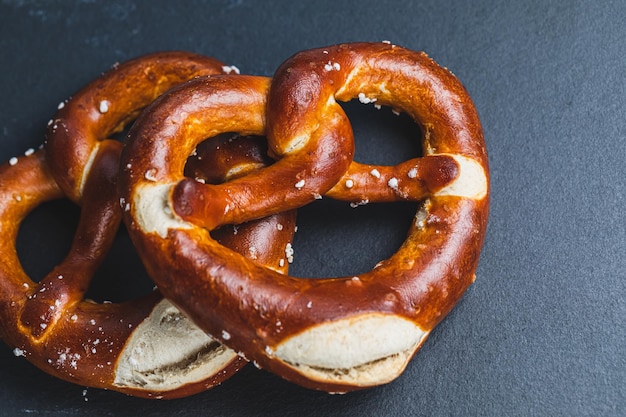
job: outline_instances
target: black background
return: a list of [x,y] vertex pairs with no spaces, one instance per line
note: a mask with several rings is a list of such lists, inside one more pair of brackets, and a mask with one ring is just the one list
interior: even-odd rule
[[[298,50],[351,41],[389,41],[417,50],[423,50],[458,76],[474,99],[483,123],[491,162],[492,204],[489,228],[476,283],[432,335],[400,378],[386,386],[347,395],[334,396],[303,389],[249,366],[218,388],[189,398],[167,402],[143,400],[57,381],[12,354],[12,348],[0,343],[0,415],[58,415],[349,416],[565,416],[626,415],[626,261],[625,173],[626,149],[626,1],[383,1],[255,2],[242,0],[169,2],[165,1],[0,1],[0,154],[2,162],[42,143],[44,130],[58,103],[113,64],[150,52],[179,49],[211,55],[248,73],[269,76],[282,61]],[[301,210],[292,271],[297,276],[334,276],[366,271],[398,246],[414,208],[406,205],[350,208],[344,203],[323,202]],[[67,250],[78,209],[63,201],[44,206],[25,221],[17,243],[26,271],[38,280]],[[394,163],[416,152],[417,129],[406,119],[353,103],[347,106],[357,137],[357,159],[367,162]],[[92,297],[120,301],[145,292],[151,286],[123,229],[111,255],[95,280]]]

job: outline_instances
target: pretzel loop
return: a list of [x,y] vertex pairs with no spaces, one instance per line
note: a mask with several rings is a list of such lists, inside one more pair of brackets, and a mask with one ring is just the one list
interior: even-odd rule
[[45,148],[50,157],[49,163],[55,179],[67,196],[74,201],[80,202],[87,174],[102,141],[106,141],[109,136],[122,131],[128,123],[134,120],[142,109],[170,88],[197,76],[223,73],[224,64],[210,57],[185,52],[173,51],[152,54],[137,58],[115,66],[82,89],[69,99],[60,103],[58,111],[49,123],[46,135]]
[[[469,96],[455,77],[423,54],[384,44],[351,44],[308,51],[295,55],[280,67],[271,83],[265,78],[220,76],[194,80],[162,96],[143,114],[131,130],[123,156],[120,192],[130,204],[123,217],[141,256],[162,291],[209,333],[218,337],[225,329],[230,337],[219,339],[261,366],[304,386],[331,391],[347,391],[385,383],[397,377],[437,323],[450,311],[474,279],[487,222],[489,186],[487,158],[480,122]],[[316,279],[301,279],[282,275],[253,263],[213,242],[207,231],[220,224],[241,221],[293,207],[329,192],[337,198],[419,199],[419,208],[404,243],[392,257],[379,263],[372,271],[356,276]],[[352,163],[351,129],[334,100],[361,96],[406,112],[422,127],[424,156],[421,161],[386,169]],[[184,161],[200,141],[226,130],[257,135],[264,133],[266,115],[269,149],[280,159],[269,167],[220,186],[210,186],[182,176]],[[393,194],[358,179],[363,176],[382,177],[392,175],[382,187],[392,188]],[[414,179],[420,184],[415,190],[401,184]],[[318,135],[329,124],[334,131]],[[321,168],[330,170],[326,178]]]
[[86,185],[82,213],[70,251],[64,262],[57,266],[33,289],[22,309],[18,326],[35,340],[40,340],[52,331],[64,311],[71,309],[76,301],[82,299],[89,286],[90,279],[111,246],[121,219],[121,212],[117,206],[116,179],[118,170],[119,148],[105,145],[101,149],[93,166],[97,167]]

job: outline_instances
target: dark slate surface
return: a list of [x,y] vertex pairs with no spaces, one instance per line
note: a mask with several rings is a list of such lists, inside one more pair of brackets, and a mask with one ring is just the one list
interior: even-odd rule
[[[389,40],[416,50],[423,50],[460,77],[474,99],[482,120],[491,160],[492,202],[490,224],[476,283],[433,334],[399,379],[381,388],[335,397],[299,388],[250,366],[216,389],[186,399],[164,402],[143,400],[60,382],[38,371],[4,344],[0,344],[0,415],[63,415],[350,416],[541,416],[626,415],[626,261],[625,173],[626,139],[626,3],[618,1],[570,1],[474,2],[456,1],[260,2],[242,1],[130,2],[2,0],[0,4],[0,154],[2,162],[40,144],[46,124],[59,102],[113,64],[152,51],[182,49],[212,55],[249,73],[269,76],[282,61],[298,50],[343,42]],[[400,243],[413,207],[350,207],[325,202],[301,211],[293,274],[301,276],[333,276],[365,271]],[[69,242],[77,208],[60,201],[37,210],[23,225],[17,244],[27,272],[39,278],[61,257]],[[361,106],[349,106],[357,136],[357,157],[363,161],[394,163],[414,152],[415,129],[407,120],[372,114]],[[119,300],[143,293],[151,286],[123,231],[92,292],[95,298]]]

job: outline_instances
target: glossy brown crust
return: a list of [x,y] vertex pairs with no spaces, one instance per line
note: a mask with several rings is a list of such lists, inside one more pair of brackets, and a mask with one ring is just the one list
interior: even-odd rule
[[[120,182],[121,195],[131,202],[138,185],[145,185],[144,172],[154,170],[154,181],[176,184],[169,203],[181,217],[210,229],[225,222],[242,221],[282,210],[334,189],[336,198],[370,198],[360,187],[370,187],[369,182],[355,182],[348,193],[336,181],[345,180],[353,148],[344,144],[352,135],[341,110],[332,104],[334,99],[347,100],[360,95],[408,113],[422,127],[424,156],[420,185],[415,192],[390,193],[378,192],[382,201],[396,199],[420,201],[420,209],[403,245],[391,258],[383,261],[372,271],[353,278],[300,279],[274,273],[215,243],[203,227],[171,228],[166,238],[142,229],[134,217],[134,206],[126,213],[125,220],[142,258],[163,292],[212,335],[227,329],[231,338],[222,341],[261,366],[304,386],[329,391],[350,391],[367,385],[317,380],[297,371],[271,354],[281,342],[314,326],[364,314],[380,314],[404,317],[428,332],[442,320],[474,280],[486,228],[489,202],[489,184],[487,156],[478,115],[465,89],[450,72],[440,67],[425,55],[386,43],[341,45],[298,53],[283,64],[277,72],[268,93],[267,114],[262,101],[268,87],[266,80],[255,77],[215,77],[191,82],[160,98],[132,128],[122,162],[133,166],[124,170]],[[267,118],[267,132],[270,151],[281,159],[272,166],[220,188],[180,179],[185,158],[201,139],[227,130],[256,135],[263,133],[264,114]],[[469,158],[482,168],[485,192],[475,199],[438,192],[458,177],[460,168],[453,156]],[[312,137],[287,153],[279,137]],[[319,140],[318,133],[322,126],[331,126],[340,145]],[[314,161],[293,165],[304,154],[313,155]],[[331,170],[329,178],[321,178],[323,170],[310,169],[313,165]],[[353,166],[352,176],[372,168]],[[301,190],[293,185],[303,180]],[[414,177],[407,173],[399,181]]]
[[81,183],[83,179],[83,173],[100,142],[119,132],[139,114],[141,110],[170,88],[194,77],[222,73],[224,64],[213,58],[181,51],[171,51],[152,54],[140,57],[115,66],[80,90],[73,96],[59,105],[59,110],[50,121],[46,134],[45,146],[50,158],[50,166],[55,179],[68,197],[75,201],[79,201],[81,197]]

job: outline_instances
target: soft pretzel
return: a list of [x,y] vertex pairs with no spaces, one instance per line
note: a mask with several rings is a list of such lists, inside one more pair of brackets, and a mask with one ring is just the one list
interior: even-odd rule
[[[140,299],[128,302],[100,304],[83,299],[93,274],[108,252],[121,217],[115,181],[118,170],[119,148],[105,143],[91,167],[92,172],[84,188],[81,217],[71,249],[66,258],[39,283],[33,282],[22,269],[15,248],[15,241],[21,221],[35,207],[48,200],[62,198],[63,194],[53,179],[42,151],[20,158],[14,166],[6,164],[0,168],[0,245],[4,260],[0,268],[0,337],[20,355],[50,374],[77,384],[114,390],[141,397],[174,398],[190,395],[217,385],[232,375],[246,363],[240,355],[220,344],[197,327],[183,314],[156,291]],[[216,239],[248,257],[282,273],[287,272],[287,264],[279,262],[284,256],[282,250],[293,234],[295,221],[293,212],[280,214],[234,228],[224,227],[213,232]],[[258,168],[253,160],[247,166],[242,162],[243,172]],[[228,164],[227,152],[220,157],[225,168]]]
[[[307,387],[331,391],[347,391],[385,383],[397,377],[437,323],[443,319],[474,280],[487,222],[489,187],[487,156],[479,119],[469,95],[456,78],[425,55],[386,43],[342,45],[302,52],[287,60],[276,73],[270,87],[266,78],[217,76],[193,81],[168,93],[155,102],[132,127],[123,156],[120,191],[129,205],[124,218],[140,254],[161,290],[206,330],[217,337],[226,330],[229,338],[220,340],[271,371]],[[224,223],[242,221],[286,209],[329,192],[339,198],[386,201],[392,198],[419,201],[419,208],[405,242],[391,258],[381,261],[372,271],[356,276],[320,279],[298,279],[255,265],[212,241],[206,229]],[[423,165],[399,165],[400,172],[352,163],[352,131],[335,99],[348,100],[355,97],[406,112],[422,127]],[[267,136],[270,150],[281,159],[270,167],[217,187],[182,177],[184,160],[204,138],[228,131]],[[404,185],[416,181],[420,187]]]
[[[2,253],[6,261],[0,269],[0,293],[2,325],[0,335],[16,352],[51,374],[79,384],[116,390],[139,396],[171,398],[192,394],[211,387],[226,379],[246,362],[235,352],[222,346],[195,326],[171,304],[156,293],[130,303],[102,304],[81,301],[94,271],[106,253],[121,218],[116,182],[121,143],[113,140],[102,140],[134,119],[139,110],[170,86],[198,75],[220,72],[224,66],[214,59],[181,52],[171,52],[146,56],[118,66],[91,83],[63,105],[49,125],[45,159],[42,152],[10,161],[20,163],[4,165],[0,179]],[[21,268],[14,247],[18,225],[30,210],[45,200],[68,196],[82,205],[82,217],[70,254],[39,284],[32,283]],[[293,232],[293,213],[283,213],[233,229],[225,228],[214,232],[216,239],[237,251],[280,272],[287,272],[281,251]],[[226,144],[220,156],[206,154],[196,155],[195,160],[204,156],[223,161],[216,170],[225,179],[232,175],[227,172],[232,145]],[[237,156],[240,171],[247,172],[258,167],[259,161]],[[276,229],[279,222],[285,229]]]

